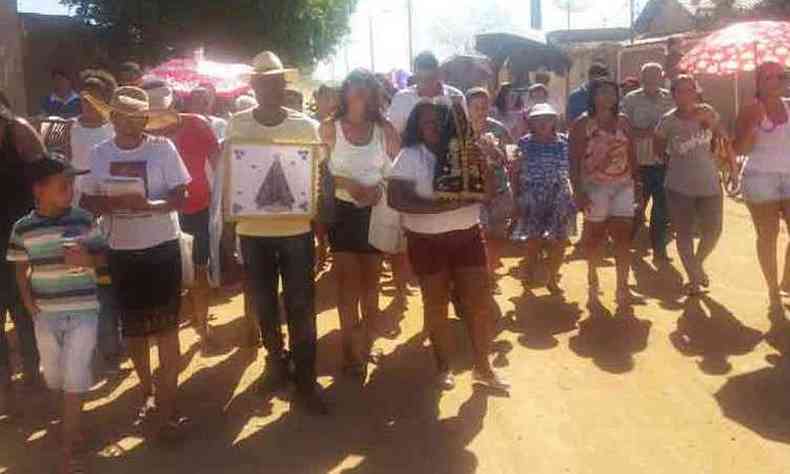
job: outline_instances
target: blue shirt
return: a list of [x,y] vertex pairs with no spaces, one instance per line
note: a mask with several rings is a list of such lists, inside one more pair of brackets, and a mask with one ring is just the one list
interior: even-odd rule
[[43,99],[42,104],[42,110],[45,115],[50,116],[55,116],[67,119],[79,116],[81,112],[81,98],[72,90],[70,94],[65,100],[53,93]]
[[566,117],[570,125],[580,116],[587,111],[589,104],[589,82],[585,82],[584,84],[572,92],[569,97],[568,100],[566,112]]

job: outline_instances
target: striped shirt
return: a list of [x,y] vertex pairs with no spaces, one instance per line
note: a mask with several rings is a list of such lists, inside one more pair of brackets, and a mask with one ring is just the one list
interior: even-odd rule
[[64,239],[95,239],[96,235],[93,231],[93,217],[87,212],[78,208],[72,208],[62,216],[53,218],[40,215],[35,210],[17,221],[11,234],[7,256],[7,261],[29,263],[32,270],[30,278],[34,301],[43,313],[52,314],[85,315],[96,315],[99,308],[96,291],[96,278],[94,270],[90,268],[75,268],[65,264],[63,247]]

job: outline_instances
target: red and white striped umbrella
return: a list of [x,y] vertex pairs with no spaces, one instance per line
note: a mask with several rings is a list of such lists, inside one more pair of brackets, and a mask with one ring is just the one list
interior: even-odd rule
[[708,74],[723,75],[746,71],[753,71],[761,62],[774,61],[786,67],[790,67],[790,23],[778,21],[757,21],[732,24],[707,36],[694,46],[680,61],[680,68],[692,74]]
[[168,84],[176,94],[182,96],[187,94],[202,83],[208,83],[213,84],[219,97],[233,98],[249,90],[250,86],[243,80],[243,76],[251,72],[253,67],[245,64],[236,64],[222,63],[195,58],[181,58],[170,60],[149,71],[145,76],[146,80],[152,79],[161,80]]

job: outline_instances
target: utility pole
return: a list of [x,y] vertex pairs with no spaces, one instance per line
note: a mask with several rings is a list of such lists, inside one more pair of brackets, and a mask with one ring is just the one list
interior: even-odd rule
[[631,43],[632,45],[635,41],[634,23],[635,21],[634,14],[635,16],[635,0],[629,0],[630,16],[630,37]]
[[414,58],[413,43],[413,11],[412,0],[407,0],[408,31],[408,44],[409,64],[409,68],[413,73],[413,62]]
[[370,54],[370,58],[371,72],[375,73],[375,47],[374,43],[373,20],[373,15],[369,14],[368,18],[369,22],[369,36]]

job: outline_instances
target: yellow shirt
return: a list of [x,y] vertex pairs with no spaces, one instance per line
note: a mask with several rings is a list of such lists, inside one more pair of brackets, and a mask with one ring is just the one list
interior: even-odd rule
[[[264,126],[255,120],[251,109],[234,115],[230,120],[227,128],[226,143],[223,159],[228,170],[230,166],[230,146],[226,146],[235,141],[255,140],[260,141],[292,141],[319,142],[318,123],[305,115],[295,111],[289,110],[286,119],[279,125],[272,127]],[[284,237],[304,234],[310,231],[312,216],[288,217],[275,216],[273,217],[247,218],[237,219],[236,231],[238,235],[257,237]],[[228,185],[226,172],[225,202],[232,191]]]

